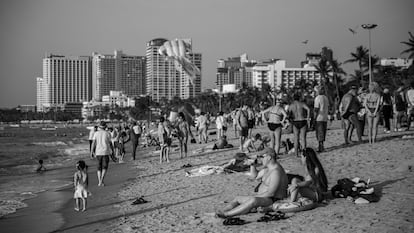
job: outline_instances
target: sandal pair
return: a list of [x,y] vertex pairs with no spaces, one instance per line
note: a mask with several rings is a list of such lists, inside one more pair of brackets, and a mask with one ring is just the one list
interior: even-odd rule
[[223,221],[223,225],[242,225],[246,224],[246,221],[242,219],[238,218],[228,218]]
[[258,219],[257,222],[264,222],[275,221],[283,219],[286,219],[285,213],[280,212],[280,211],[275,212],[277,213],[267,213],[263,216]]
[[142,196],[138,198],[133,202],[132,201],[131,205],[136,205],[146,203],[147,203],[149,202],[142,197],[144,196]]

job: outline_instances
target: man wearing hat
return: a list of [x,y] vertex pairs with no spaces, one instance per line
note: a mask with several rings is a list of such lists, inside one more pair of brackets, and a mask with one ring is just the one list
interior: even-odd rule
[[358,141],[361,142],[362,140],[362,129],[359,121],[357,115],[361,107],[361,104],[357,98],[357,86],[352,85],[349,91],[343,96],[341,101],[340,108],[341,116],[344,120],[345,127],[344,132],[344,136],[345,144],[349,144],[351,140],[353,128],[356,128],[357,132]]
[[255,195],[247,196],[238,196],[232,201],[222,210],[217,211],[216,214],[218,217],[225,218],[249,213],[251,209],[259,207],[265,207],[271,205],[276,201],[287,197],[288,178],[284,169],[277,161],[277,156],[273,148],[266,148],[256,157],[261,160],[261,162],[264,168],[258,172],[256,168],[257,164],[256,162],[250,162],[250,176],[256,180],[260,180],[260,184]]
[[111,138],[110,134],[106,129],[106,123],[107,122],[101,121],[98,128],[98,131],[94,133],[91,154],[91,158],[96,157],[98,164],[97,177],[98,175],[98,186],[104,186],[104,185],[103,181],[108,168],[109,158],[109,156],[113,154],[114,150],[113,146],[111,142]]

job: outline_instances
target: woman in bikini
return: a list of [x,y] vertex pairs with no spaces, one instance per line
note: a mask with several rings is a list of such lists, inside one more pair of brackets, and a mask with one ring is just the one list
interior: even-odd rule
[[364,102],[364,107],[366,111],[366,120],[368,124],[368,134],[369,142],[370,144],[374,143],[377,135],[377,131],[379,120],[379,112],[380,102],[381,96],[378,94],[379,86],[376,82],[373,82],[369,84],[369,92],[366,96]]
[[287,118],[287,114],[286,112],[281,105],[281,103],[280,99],[276,99],[276,105],[272,106],[268,108],[262,112],[262,115],[267,113],[269,115],[268,126],[270,133],[270,147],[275,150],[278,155],[279,153],[279,148],[280,150],[282,132],[283,124]]
[[[300,101],[300,97],[299,93],[295,93],[293,97],[294,101],[289,105],[288,112],[292,126],[293,130],[294,138],[294,146],[296,155],[299,156],[299,150],[300,140],[301,142],[302,148],[306,148],[307,144],[306,141],[306,137],[307,127],[310,121],[310,109],[304,102]],[[305,113],[306,110],[306,115]]]
[[318,158],[315,151],[311,148],[305,148],[301,154],[301,161],[304,166],[305,170],[305,177],[303,181],[298,178],[293,178],[288,188],[288,192],[290,193],[290,201],[293,202],[297,201],[298,197],[305,197],[310,199],[316,202],[321,202],[323,199],[323,193],[327,191],[327,179],[323,168]]

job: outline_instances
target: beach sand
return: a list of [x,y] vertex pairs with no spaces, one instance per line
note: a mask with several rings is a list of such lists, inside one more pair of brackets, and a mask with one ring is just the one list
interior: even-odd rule
[[[205,165],[222,165],[232,158],[238,149],[215,152],[191,154],[186,159],[179,159],[178,153],[172,153],[170,163],[160,164],[158,155],[147,149],[141,152],[138,160],[129,162],[130,154],[125,164],[111,164],[106,179],[106,187],[96,187],[95,166],[89,168],[92,195],[88,200],[88,211],[76,213],[73,209],[72,189],[60,190],[67,202],[57,211],[62,217],[65,223],[60,226],[58,232],[414,232],[414,143],[414,139],[402,139],[403,135],[413,133],[413,131],[384,134],[380,130],[379,141],[373,145],[365,143],[343,147],[342,130],[339,126],[339,122],[335,122],[328,132],[326,145],[327,151],[318,155],[326,171],[330,187],[336,184],[337,179],[359,177],[365,180],[369,179],[377,194],[381,197],[378,203],[356,204],[346,199],[330,199],[315,209],[289,215],[288,219],[264,223],[255,221],[263,215],[259,213],[251,213],[240,217],[249,222],[242,226],[224,226],[221,219],[214,217],[214,212],[238,195],[251,195],[257,183],[241,173],[223,174],[216,174],[198,177],[186,177],[185,171]],[[299,159],[292,155],[282,155],[279,161],[285,169],[292,173],[303,173]],[[308,132],[308,146],[317,146],[314,132]],[[142,195],[149,203],[130,205],[134,200]],[[237,141],[233,136],[233,132],[228,132],[231,143],[237,146]],[[191,151],[206,145],[190,144]],[[260,127],[253,132],[266,133],[265,127]],[[191,168],[181,168],[185,164],[192,164]],[[293,137],[289,134],[282,137]]]

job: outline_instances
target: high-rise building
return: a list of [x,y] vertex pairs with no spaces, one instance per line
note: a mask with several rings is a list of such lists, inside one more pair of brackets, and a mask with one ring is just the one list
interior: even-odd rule
[[218,66],[216,76],[216,84],[219,91],[222,92],[223,90],[223,85],[230,84],[235,84],[236,89],[240,89],[244,85],[251,86],[253,85],[252,80],[252,68],[256,63],[256,61],[249,61],[247,54],[243,54],[238,57],[233,57],[226,59],[222,59],[218,60]]
[[60,107],[69,102],[81,102],[90,100],[92,96],[91,88],[91,58],[88,56],[65,56],[49,54],[43,60],[43,78],[37,78],[37,111],[45,111],[51,108],[60,106]]
[[[147,42],[146,53],[146,93],[151,96],[152,100],[158,102],[163,99],[172,100],[175,96],[184,99],[196,96],[201,93],[201,75],[196,75],[194,84],[190,83],[188,76],[182,71],[177,70],[173,61],[167,60],[165,56],[159,54],[158,50],[167,40],[162,38],[158,38]],[[191,61],[201,70],[202,57],[200,53],[190,53],[189,56]],[[192,49],[192,43],[191,39],[184,39],[190,45],[190,49]]]
[[93,54],[92,63],[92,86],[93,98],[96,100],[101,100],[102,96],[109,95],[110,91],[121,91],[128,96],[135,97],[145,94],[145,57],[141,56],[131,56],[123,54],[122,51],[115,51],[113,55],[106,55],[95,53]]

